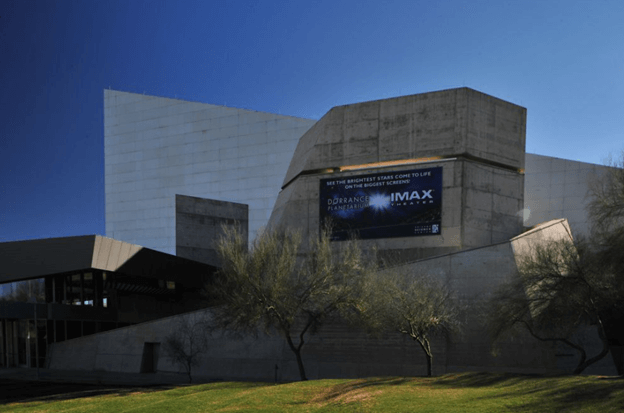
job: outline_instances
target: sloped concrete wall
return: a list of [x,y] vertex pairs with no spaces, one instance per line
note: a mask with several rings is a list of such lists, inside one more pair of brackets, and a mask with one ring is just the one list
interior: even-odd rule
[[[569,237],[569,229],[565,220],[557,220],[506,242],[417,261],[401,266],[408,274],[425,273],[442,279],[455,294],[463,307],[464,334],[450,339],[436,338],[432,345],[434,353],[433,374],[470,370],[510,371],[530,373],[565,372],[573,360],[554,344],[540,342],[525,334],[501,343],[499,354],[493,355],[482,304],[500,284],[518,275],[514,248],[522,244],[524,237],[534,242],[542,242],[559,237]],[[418,346],[408,337],[394,333],[379,339],[371,338],[355,328],[337,321],[321,327],[318,333],[309,337],[303,349],[304,362],[309,378],[354,377],[381,375],[425,375],[425,358]],[[163,343],[167,334],[174,330],[182,316],[176,316],[51,345],[50,369],[66,369],[140,372],[144,343]],[[212,333],[208,352],[195,374],[214,379],[243,379],[274,380],[276,365],[279,380],[297,380],[299,376],[294,356],[280,335],[238,338]],[[158,366],[159,371],[180,371],[179,367],[171,363],[161,351]],[[591,371],[610,375],[614,370],[608,360]],[[194,317],[210,316],[210,309],[194,313]],[[592,340],[591,332],[582,332]]]
[[[309,337],[302,353],[308,377],[312,379],[328,377],[358,377],[383,374],[392,375],[419,375],[425,372],[425,359],[417,345],[401,335],[395,335],[389,339],[374,340],[346,325],[333,324],[323,328],[317,335]],[[162,344],[169,333],[175,330],[182,318],[189,315],[194,318],[210,317],[208,310],[163,319],[58,343],[51,345],[48,360],[50,369],[104,371],[134,373],[140,373],[145,343],[161,343],[156,370],[162,372],[184,372],[180,365],[173,364],[163,351]],[[297,380],[299,376],[296,358],[280,335],[239,338],[213,333],[210,337],[209,349],[196,369],[193,374],[214,379],[248,379],[272,381],[275,377],[277,365],[278,380]],[[434,371],[439,374],[446,370],[443,361],[444,347],[443,341],[434,347],[435,362]]]
[[546,372],[556,368],[553,345],[537,342],[527,335],[511,341],[502,342],[500,346],[502,350],[496,357],[492,353],[492,345],[485,318],[487,301],[491,295],[499,286],[517,275],[517,270],[512,249],[508,241],[497,244],[432,258],[408,264],[403,267],[414,273],[420,273],[433,275],[444,281],[450,290],[454,292],[463,308],[463,332],[461,337],[450,343],[446,356],[449,371],[462,370],[493,370]]
[[[517,266],[522,257],[530,253],[536,245],[561,239],[572,240],[570,226],[564,218],[544,223],[505,242],[405,264],[403,268],[413,273],[421,273],[433,275],[446,282],[447,286],[454,292],[464,308],[464,334],[460,339],[450,343],[446,356],[448,370],[477,369],[481,368],[488,369],[550,371],[570,372],[578,359],[578,354],[571,354],[570,350],[554,343],[542,343],[525,333],[500,343],[498,355],[493,355],[483,306],[500,285],[518,276]],[[590,354],[597,354],[601,347],[595,329],[589,327],[578,332],[577,336],[587,343]],[[615,370],[610,359],[605,359],[590,369],[587,373],[615,374]]]
[[[50,346],[49,369],[106,371],[132,373],[140,373],[145,343],[156,343],[160,344],[157,366],[157,370],[163,372],[184,372],[182,367],[171,362],[164,352],[162,346],[168,334],[174,331],[186,316],[193,320],[208,316],[209,312],[203,310],[153,321],[54,344]],[[278,338],[262,337],[259,341],[252,338],[238,340],[215,335],[210,338],[209,351],[195,374],[215,379],[242,378],[267,380],[273,378],[275,362],[280,360],[283,344]]]
[[[539,224],[532,229],[510,240],[510,244],[517,267],[521,264],[522,259],[527,256],[532,256],[537,245],[559,240],[573,241],[573,229],[567,219],[556,219]],[[574,333],[573,342],[582,343],[587,352],[587,356],[591,357],[599,353],[602,349],[602,344],[595,326],[585,325]],[[578,363],[579,357],[578,352],[563,344],[557,342],[554,346],[556,365],[557,369],[564,372],[572,372]],[[603,374],[616,375],[616,370],[610,354],[598,362],[588,367],[584,373],[589,374]]]
[[526,109],[468,88],[454,89],[354,104],[332,108],[314,127],[301,138],[284,179],[284,186],[303,172],[345,166],[428,157],[450,157],[463,154],[518,169],[524,169]]

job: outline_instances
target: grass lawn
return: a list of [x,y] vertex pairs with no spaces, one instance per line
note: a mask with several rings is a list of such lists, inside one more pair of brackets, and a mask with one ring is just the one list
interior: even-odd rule
[[462,373],[430,378],[411,378],[402,377],[349,380],[318,380],[285,384],[227,382],[175,387],[168,389],[119,389],[112,391],[66,393],[36,400],[0,404],[0,411],[5,412],[179,412],[280,412],[285,411],[308,412],[540,412],[624,412],[624,379],[604,377],[549,377],[480,373]]

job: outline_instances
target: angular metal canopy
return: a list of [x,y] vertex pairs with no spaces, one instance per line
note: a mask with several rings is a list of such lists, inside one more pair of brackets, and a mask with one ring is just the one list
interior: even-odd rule
[[92,269],[123,273],[127,275],[173,280],[177,279],[178,274],[188,280],[190,274],[206,274],[214,272],[216,268],[205,264],[98,235],[67,237],[31,240],[0,243],[0,284],[9,282],[44,277],[42,276]]

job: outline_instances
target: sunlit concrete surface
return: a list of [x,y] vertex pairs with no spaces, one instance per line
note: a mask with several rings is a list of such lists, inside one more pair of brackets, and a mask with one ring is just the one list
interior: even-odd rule
[[249,204],[249,232],[251,238],[268,220],[298,138],[314,124],[312,120],[213,105],[110,90],[104,90],[104,140],[105,164],[106,234],[112,238],[175,254],[175,194]]

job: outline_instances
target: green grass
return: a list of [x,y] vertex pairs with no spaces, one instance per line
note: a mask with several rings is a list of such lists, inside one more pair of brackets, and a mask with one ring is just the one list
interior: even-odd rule
[[430,378],[373,378],[354,380],[319,380],[283,384],[228,382],[176,387],[166,390],[144,389],[123,389],[96,395],[92,393],[69,393],[37,400],[0,405],[1,412],[109,412],[278,412],[286,411],[307,412],[507,412],[624,412],[624,379],[600,377],[547,377],[481,373],[462,373]]

